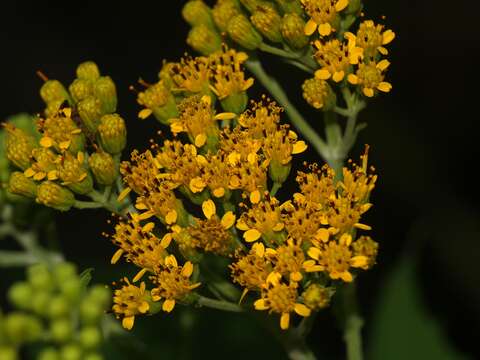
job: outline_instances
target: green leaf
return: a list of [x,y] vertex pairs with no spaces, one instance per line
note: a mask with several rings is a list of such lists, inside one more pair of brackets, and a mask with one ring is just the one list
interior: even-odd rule
[[87,268],[79,275],[82,286],[86,289],[92,279],[92,273],[93,273],[95,269],[93,268]]

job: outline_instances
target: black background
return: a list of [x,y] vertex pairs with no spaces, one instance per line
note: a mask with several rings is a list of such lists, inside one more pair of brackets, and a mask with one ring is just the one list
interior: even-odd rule
[[[471,1],[365,1],[368,16],[377,20],[383,14],[387,15],[386,22],[398,35],[391,47],[389,78],[394,87],[391,94],[377,98],[360,117],[369,123],[357,143],[354,154],[358,155],[363,143],[372,144],[371,159],[381,177],[373,199],[375,206],[368,216],[368,223],[374,224],[374,237],[382,244],[378,266],[361,279],[360,293],[362,305],[367,318],[375,311],[375,291],[399,255],[420,250],[422,260],[418,276],[422,282],[425,301],[434,314],[444,325],[449,337],[462,352],[479,355],[477,342],[480,331],[480,296],[478,260],[480,256],[479,218],[478,214],[479,182],[477,175],[479,122],[478,89],[475,77],[478,73],[479,46],[478,11]],[[110,75],[116,81],[119,97],[119,112],[127,119],[129,127],[129,147],[143,148],[158,128],[154,121],[137,121],[135,97],[127,88],[141,77],[154,82],[162,59],[176,60],[188,49],[184,40],[188,30],[179,13],[184,1],[83,1],[14,1],[0,4],[0,120],[19,112],[37,113],[44,107],[37,92],[42,82],[34,73],[40,69],[48,76],[69,83],[73,77],[76,64],[91,59],[98,63],[103,73]],[[100,236],[101,231],[108,230],[107,217],[103,211],[72,212],[57,215],[59,233],[66,256],[85,267],[105,267],[114,248]],[[267,57],[270,71],[287,83],[290,95],[306,112],[317,129],[323,126],[305,106],[298,91],[303,75]],[[341,347],[340,332],[324,335],[333,354]],[[107,271],[100,280],[112,281]],[[320,326],[313,331],[323,332]]]

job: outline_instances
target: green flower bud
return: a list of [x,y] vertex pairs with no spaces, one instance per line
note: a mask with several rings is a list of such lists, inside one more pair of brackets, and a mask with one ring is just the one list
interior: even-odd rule
[[[169,124],[169,119],[178,117],[178,111],[174,96],[170,91],[168,86],[166,85],[166,81],[174,81],[170,79],[163,80],[168,75],[164,69],[165,65],[159,75],[162,80],[148,87],[145,91],[138,93],[137,102],[151,111],[157,120],[164,124]],[[139,117],[144,118],[149,115],[147,110],[146,116],[141,113],[146,110],[145,109],[140,112]]]
[[111,154],[116,154],[120,153],[124,148],[126,144],[126,137],[127,133],[126,129],[125,122],[118,114],[107,114],[102,117],[98,129],[101,144],[103,149]]
[[57,318],[68,315],[70,311],[70,305],[66,298],[62,296],[54,296],[48,305],[48,316],[51,318]]
[[272,180],[277,183],[281,184],[287,180],[289,173],[290,175],[291,166],[291,162],[287,164],[283,164],[279,161],[273,158],[269,165],[269,175]]
[[60,352],[61,354],[61,359],[64,360],[81,360],[82,358],[82,350],[80,346],[76,344],[69,344],[62,347],[62,348]]
[[62,185],[66,185],[71,190],[75,193],[83,195],[93,191],[93,179],[89,172],[86,168],[84,163],[85,161],[83,153],[78,153],[76,157],[66,152],[60,165],[58,173],[59,177],[62,181]]
[[12,312],[7,315],[4,320],[4,328],[6,336],[12,344],[20,344],[35,341],[41,337],[43,329],[40,320],[33,316],[18,312]]
[[17,282],[10,287],[7,294],[8,298],[12,305],[19,309],[24,310],[31,309],[31,298],[34,291],[29,283],[25,282]]
[[284,15],[282,22],[281,32],[284,39],[289,46],[294,49],[299,49],[303,48],[309,44],[309,38],[305,35],[304,30],[305,26],[305,22],[302,17],[294,13]]
[[64,343],[70,340],[73,334],[73,325],[70,319],[64,318],[60,318],[62,319],[55,320],[50,323],[50,333],[52,340],[58,343]]
[[0,359],[5,360],[15,360],[19,359],[17,355],[17,353],[14,347],[6,346],[0,346]]
[[256,28],[265,37],[269,40],[277,43],[282,42],[281,28],[282,26],[282,19],[272,4],[266,3],[268,4],[263,4],[257,5],[256,9],[252,12],[251,21]]
[[28,267],[26,272],[28,281],[32,285],[35,290],[45,290],[52,289],[53,285],[52,277],[50,273],[47,265],[43,263],[39,263]]
[[251,13],[253,13],[257,8],[257,6],[266,4],[268,2],[261,0],[240,0],[241,4]]
[[36,200],[37,202],[46,206],[54,208],[61,211],[68,211],[72,207],[75,202],[75,198],[72,192],[66,188],[49,181],[46,181],[38,186],[37,192],[37,196]]
[[175,86],[175,82],[172,77],[171,74],[172,69],[175,65],[175,63],[164,60],[162,66],[162,67],[158,74],[158,77],[163,84],[166,89],[169,90],[173,87]]
[[103,185],[110,185],[114,183],[118,176],[118,166],[115,162],[113,158],[109,153],[105,152],[96,152],[91,154],[88,160],[89,165],[91,170],[94,175],[96,182]]
[[193,27],[201,25],[205,25],[211,28],[215,28],[214,27],[211,14],[211,10],[203,1],[199,0],[192,0],[187,2],[184,6],[182,10],[182,16],[186,22],[190,24]]
[[312,284],[306,288],[302,295],[304,302],[310,309],[315,310],[319,310],[328,306],[331,298],[334,292],[332,288],[327,288],[321,285],[317,284]]
[[5,148],[6,156],[10,162],[12,162],[14,165],[23,170],[27,169],[30,165],[32,150],[37,146],[35,138],[24,131],[10,124],[7,123],[3,125],[5,129],[6,133],[5,142]]
[[241,114],[246,109],[248,102],[248,96],[245,90],[241,92],[236,92],[228,96],[220,101],[222,107],[225,112],[232,112],[237,114]]
[[71,102],[70,97],[67,91],[63,85],[57,80],[47,80],[40,89],[40,95],[43,100],[47,105],[53,102],[58,102],[63,103],[66,99],[69,103]]
[[38,356],[37,360],[60,360],[60,356],[55,348],[51,347],[48,348],[45,349],[44,348]]
[[362,10],[363,6],[362,1],[360,0],[349,0],[349,2],[347,8],[345,9],[345,13],[348,14],[357,14]]
[[80,306],[80,312],[81,320],[83,324],[92,325],[99,323],[104,313],[104,308],[98,303],[92,302],[91,299],[86,298],[82,302]]
[[206,25],[202,24],[192,27],[188,35],[186,42],[190,46],[195,50],[203,55],[208,55],[217,51],[221,49],[222,40],[220,36],[217,31]]
[[87,61],[82,63],[77,67],[76,72],[77,78],[93,82],[99,79],[100,75],[100,72],[98,67],[95,62],[91,61]]
[[77,270],[76,266],[72,263],[66,262],[60,262],[62,263],[55,264],[55,265],[52,272],[58,286],[59,286],[65,282],[69,281],[78,277],[77,274]]
[[84,360],[102,360],[104,359],[102,355],[98,353],[91,353],[86,355],[85,354]]
[[96,348],[100,345],[102,338],[101,334],[98,328],[93,326],[89,326],[84,328],[83,328],[80,333],[80,343],[83,347],[85,349],[91,350]]
[[79,278],[72,278],[71,280],[60,285],[60,291],[71,304],[79,303],[78,302],[79,298],[83,288],[82,284]]
[[104,113],[103,113],[101,101],[97,97],[91,96],[80,101],[77,105],[77,109],[81,119],[83,123],[90,132],[95,133],[100,122],[100,119]]
[[36,314],[41,316],[43,317],[47,317],[48,315],[47,307],[51,299],[51,295],[48,291],[44,290],[36,290],[32,295],[31,301],[32,305],[32,309]]
[[102,76],[95,82],[94,87],[94,96],[98,98],[101,101],[103,113],[108,114],[115,112],[117,107],[117,100],[116,87],[112,79],[108,76]]
[[21,172],[13,172],[10,176],[9,182],[8,189],[11,193],[31,198],[36,198],[37,189],[37,185],[32,179],[28,178]]
[[328,110],[335,106],[336,102],[336,96],[329,85],[328,85],[327,81],[315,78],[311,78],[306,80],[302,85],[303,95],[304,99],[313,107],[316,109]]
[[57,114],[60,109],[60,108],[64,102],[64,100],[56,100],[47,104],[47,106],[45,110],[44,111],[46,117],[51,117],[56,115],[54,114]]
[[275,1],[285,14],[291,14],[293,13],[298,15],[302,15],[303,13],[303,8],[301,3],[300,0],[275,0]]
[[69,90],[75,103],[77,103],[82,100],[92,95],[93,95],[93,84],[91,81],[83,79],[75,79],[69,87]]
[[222,32],[227,31],[228,22],[229,22],[231,18],[237,15],[242,14],[242,12],[239,5],[238,0],[219,0],[215,5],[212,10],[212,14],[214,21],[217,26]]
[[247,49],[252,50],[256,49],[262,42],[262,38],[260,34],[256,31],[248,19],[243,15],[237,15],[230,20],[227,27],[227,31],[230,37],[236,42],[240,45]]
[[112,298],[112,294],[110,290],[110,289],[105,286],[101,285],[95,285],[90,288],[90,290],[88,296],[89,301],[94,302],[105,308],[109,307]]

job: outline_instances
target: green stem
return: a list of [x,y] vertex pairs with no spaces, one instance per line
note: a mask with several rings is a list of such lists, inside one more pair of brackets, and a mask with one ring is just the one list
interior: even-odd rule
[[347,360],[363,360],[362,342],[361,331],[363,325],[363,321],[361,317],[358,313],[358,306],[356,300],[356,290],[354,282],[345,285],[342,295],[344,322],[344,339],[347,349]]
[[270,193],[270,194],[273,198],[281,187],[282,185],[282,183],[276,182],[274,182],[271,190]]
[[243,312],[244,310],[242,307],[237,304],[225,301],[219,300],[214,299],[198,295],[198,299],[196,300],[196,304],[199,306],[203,306],[229,312]]
[[259,50],[275,55],[290,59],[297,59],[301,58],[297,54],[290,52],[284,50],[264,43],[260,43]]
[[246,62],[246,66],[279,103],[283,106],[292,123],[302,135],[306,139],[310,142],[320,156],[326,160],[329,158],[329,150],[328,146],[325,142],[316,132],[314,128],[310,126],[295,107],[289,100],[285,92],[276,79],[268,75],[263,68],[261,62],[257,59],[253,60],[249,60]]
[[92,202],[82,201],[76,200],[73,206],[78,209],[88,209],[103,208],[105,204],[97,202]]

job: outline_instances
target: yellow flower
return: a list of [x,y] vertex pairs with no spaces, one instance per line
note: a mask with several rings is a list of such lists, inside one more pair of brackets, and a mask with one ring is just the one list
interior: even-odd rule
[[242,128],[248,129],[248,135],[256,139],[263,139],[276,131],[280,122],[280,115],[284,110],[275,103],[264,95],[263,94],[261,101],[256,102],[252,101],[251,107],[242,114],[240,116],[238,121]]
[[315,78],[322,80],[326,80],[332,78],[333,81],[338,83],[344,79],[347,73],[349,73],[351,64],[357,63],[360,52],[361,54],[361,49],[356,47],[355,44],[350,42],[346,44],[335,39],[324,42],[324,41],[317,40],[314,44],[317,49],[314,56],[321,68],[315,72]]
[[138,115],[140,119],[144,119],[153,114],[160,121],[167,123],[169,119],[177,116],[178,114],[174,98],[167,86],[165,84],[163,80],[147,87],[144,92],[139,92],[137,96],[137,102],[145,108],[140,111]]
[[301,316],[306,317],[310,316],[312,310],[302,303],[297,302],[298,293],[297,292],[297,286],[293,284],[288,285],[281,282],[281,275],[273,271],[268,277],[266,281],[267,283],[263,290],[261,299],[255,301],[254,306],[256,310],[269,310],[270,313],[273,312],[281,314],[280,321],[280,326],[283,331],[289,328],[290,318],[290,314],[294,312]]
[[392,30],[384,30],[384,25],[376,24],[371,20],[365,20],[360,24],[356,35],[350,32],[345,33],[345,37],[350,41],[355,41],[357,46],[363,49],[363,55],[366,57],[373,58],[377,55],[377,51],[383,55],[388,55],[388,50],[382,45],[386,45],[393,41],[395,34]]
[[155,301],[159,301],[160,299],[164,299],[162,306],[163,311],[170,312],[175,308],[176,301],[181,301],[194,289],[200,286],[200,283],[191,283],[190,278],[193,272],[193,264],[188,261],[182,266],[179,266],[177,261],[174,255],[170,255],[165,258],[164,264],[158,267],[155,272],[155,275],[150,278],[157,286],[151,291],[152,299]]
[[4,123],[0,125],[5,129],[5,144],[4,142],[6,156],[14,165],[23,170],[27,169],[30,165],[31,161],[32,152],[37,146],[35,138],[22,130],[9,123]]
[[309,104],[316,109],[320,109],[324,108],[328,109],[335,104],[335,95],[334,93],[326,81],[315,77],[310,79],[306,79],[302,85],[302,93],[303,97],[307,102]]
[[74,156],[69,152],[65,152],[61,157],[58,168],[58,177],[62,180],[62,184],[68,187],[77,194],[87,194],[93,190],[93,178],[87,170],[85,162],[85,156],[81,151]]
[[345,282],[349,282],[353,281],[353,277],[350,271],[350,268],[360,268],[364,267],[367,261],[366,256],[358,255],[354,257],[351,250],[352,238],[350,234],[343,233],[338,241],[330,241],[326,243],[318,243],[318,247],[314,246],[308,250],[308,255],[316,261],[307,261],[304,263],[304,267],[307,272],[325,271],[332,280],[340,279]]
[[330,299],[334,292],[333,288],[328,288],[323,286],[319,284],[314,283],[309,285],[302,294],[302,297],[305,303],[310,309],[315,310],[319,310],[324,308],[328,306],[330,302]]
[[310,165],[310,172],[305,172],[299,171],[297,174],[296,180],[299,185],[302,195],[304,196],[307,203],[316,203],[325,206],[335,195],[335,190],[334,179],[335,175],[333,169],[326,164],[319,169],[317,165],[315,164]]
[[297,282],[301,281],[303,277],[302,273],[303,269],[302,266],[305,260],[305,256],[303,251],[298,242],[291,238],[289,238],[286,244],[282,245],[275,249],[267,249],[267,254],[274,266],[272,270],[284,276],[288,276],[291,282]]
[[378,243],[374,241],[371,237],[367,236],[360,236],[357,240],[353,242],[352,246],[353,250],[353,254],[356,256],[365,256],[367,259],[366,264],[360,268],[367,270],[372,267],[375,263],[376,258],[378,251]]
[[345,9],[349,5],[349,0],[301,0],[306,12],[310,18],[306,24],[305,29],[305,34],[309,36],[313,34],[318,29],[319,34],[322,36],[329,36],[333,30],[334,31],[339,21],[338,17],[338,13]]
[[150,306],[147,300],[149,296],[148,292],[146,290],[146,286],[144,282],[140,283],[140,287],[131,284],[127,278],[123,278],[124,283],[119,289],[115,290],[113,300],[114,303],[112,309],[117,319],[122,319],[122,325],[125,329],[130,330],[133,328],[135,316],[141,314],[145,314],[150,310]]
[[384,92],[390,92],[393,86],[389,83],[384,81],[384,74],[383,74],[390,64],[388,60],[384,59],[377,63],[373,61],[366,63],[360,63],[358,69],[355,74],[348,74],[348,81],[354,85],[358,85],[361,89],[363,94],[368,97],[372,97],[376,94],[377,90]]
[[49,149],[41,147],[32,150],[32,161],[31,166],[24,171],[25,176],[30,178],[31,176],[35,181],[40,181],[46,179],[53,181],[58,179],[58,166],[62,158]]
[[186,92],[191,94],[200,93],[208,94],[209,90],[209,81],[211,74],[211,70],[208,57],[185,57],[187,58],[182,58],[180,62],[174,64],[169,67],[169,74],[176,86],[171,90],[176,90]]

